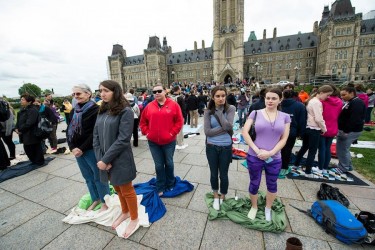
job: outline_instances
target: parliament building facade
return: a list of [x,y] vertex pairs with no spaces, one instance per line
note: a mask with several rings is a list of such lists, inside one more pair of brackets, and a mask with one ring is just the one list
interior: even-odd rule
[[257,38],[253,30],[244,42],[244,0],[213,0],[214,12],[213,28],[214,32],[213,43],[208,47],[203,40],[200,46],[194,41],[194,49],[177,52],[172,52],[172,47],[168,45],[166,37],[161,42],[158,36],[150,37],[147,47],[141,55],[128,56],[122,45],[117,44],[113,45],[112,53],[108,58],[108,71],[110,79],[118,81],[124,89],[133,88],[150,88],[159,82],[168,87],[173,81],[186,82],[229,82],[239,79],[247,79],[254,76],[257,80],[276,83],[281,80],[304,82],[309,82],[321,76],[329,77],[343,81],[350,81],[375,79],[375,17],[369,13],[369,17],[363,17],[362,13],[355,13],[355,9],[352,5],[350,0],[337,0],[330,6],[324,6],[321,20],[312,24],[312,33],[300,33],[281,37],[277,36],[277,28],[273,29],[272,37],[268,37],[265,29],[262,38]]

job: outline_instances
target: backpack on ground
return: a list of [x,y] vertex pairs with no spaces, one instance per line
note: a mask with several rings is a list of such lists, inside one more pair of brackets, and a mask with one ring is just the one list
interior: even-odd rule
[[375,214],[365,211],[361,211],[360,213],[355,215],[358,220],[363,224],[366,229],[368,233],[368,237],[366,238],[364,243],[372,245],[375,245]]
[[359,244],[363,243],[366,239],[368,234],[363,224],[358,220],[351,213],[347,208],[337,201],[333,200],[323,200],[314,202],[310,210],[305,211],[294,206],[290,205],[300,211],[314,218],[316,222],[323,227],[328,234],[330,234],[342,242],[349,245],[354,244]]
[[334,187],[331,186],[325,183],[323,183],[320,185],[320,189],[317,194],[319,200],[336,200],[338,201],[346,207],[349,207],[350,203],[348,199],[340,192],[338,188]]
[[39,113],[38,120],[38,122],[35,134],[38,138],[43,139],[47,139],[50,135],[53,129],[52,123],[49,121],[43,113]]
[[9,119],[10,115],[10,111],[9,106],[7,102],[1,100],[0,103],[0,122],[4,122]]

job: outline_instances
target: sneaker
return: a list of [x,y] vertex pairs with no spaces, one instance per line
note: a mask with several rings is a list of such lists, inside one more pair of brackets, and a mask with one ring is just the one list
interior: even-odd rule
[[220,202],[219,198],[214,198],[213,207],[215,210],[219,211],[220,209]]
[[317,167],[312,167],[312,172],[314,172],[322,174],[322,170],[321,170]]
[[184,144],[180,147],[182,147],[182,149],[184,149],[188,147],[188,144]]
[[312,173],[310,174],[305,174],[305,177],[312,179],[318,179],[320,178],[316,175]]
[[180,150],[183,149],[183,146],[176,145],[176,149]]

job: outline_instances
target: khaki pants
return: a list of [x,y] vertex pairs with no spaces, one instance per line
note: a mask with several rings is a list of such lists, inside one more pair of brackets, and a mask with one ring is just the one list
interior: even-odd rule
[[190,125],[192,129],[194,127],[197,128],[198,122],[198,110],[192,110],[194,111],[189,111],[190,117]]
[[184,145],[183,140],[184,138],[183,129],[182,127],[180,131],[177,135],[177,145],[180,146]]

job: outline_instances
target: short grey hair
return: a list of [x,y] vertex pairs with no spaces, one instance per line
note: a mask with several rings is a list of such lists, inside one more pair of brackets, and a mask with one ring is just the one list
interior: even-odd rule
[[92,94],[91,88],[86,84],[76,84],[78,85],[74,85],[73,88],[73,89],[77,88],[84,92],[91,94]]

